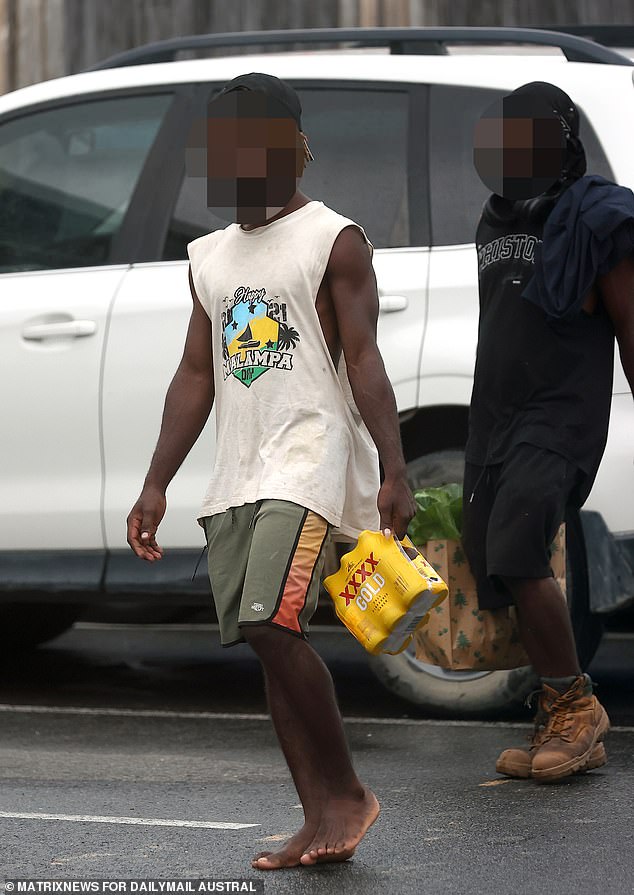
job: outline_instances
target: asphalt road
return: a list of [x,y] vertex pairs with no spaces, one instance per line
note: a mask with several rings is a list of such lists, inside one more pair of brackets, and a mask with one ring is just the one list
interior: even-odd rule
[[387,893],[498,895],[620,895],[634,891],[634,698],[634,641],[626,634],[604,642],[592,669],[615,726],[608,739],[609,764],[604,769],[554,785],[502,780],[492,771],[497,752],[527,735],[526,715],[503,722],[465,722],[428,719],[382,691],[348,635],[317,632],[313,641],[332,669],[359,775],[376,790],[383,812],[350,863],[264,874],[251,870],[250,855],[287,837],[300,825],[301,809],[264,710],[261,676],[246,647],[220,651],[214,630],[83,626],[78,627],[18,663],[3,663],[0,698],[0,879],[264,878],[266,892]]
[[[17,661],[0,661],[0,701],[57,705],[108,706],[242,712],[266,712],[266,705],[259,663],[247,645],[221,650],[216,626],[212,624],[151,625],[78,623],[70,631]],[[426,718],[428,714],[385,690],[371,671],[366,653],[341,625],[336,626],[311,626],[311,641],[332,671],[343,715]],[[614,724],[634,726],[634,631],[623,625],[619,631],[608,632],[589,670]],[[530,712],[522,710],[504,717],[508,720],[528,721]]]

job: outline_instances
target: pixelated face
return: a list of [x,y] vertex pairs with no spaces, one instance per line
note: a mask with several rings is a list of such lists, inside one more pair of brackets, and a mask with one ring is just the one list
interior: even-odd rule
[[474,132],[474,164],[483,183],[493,192],[511,200],[531,198],[542,194],[557,181],[563,170],[566,151],[565,130],[560,119],[546,102],[524,97],[506,97],[494,102],[484,113],[476,124]]
[[198,163],[188,166],[188,173],[199,177],[202,158],[200,151],[200,136],[204,137],[205,155],[205,171],[207,182],[207,205],[212,212],[223,220],[247,224],[262,224],[282,210],[293,196],[304,168],[304,144],[296,123],[282,104],[261,91],[235,90],[213,100],[208,106],[208,115],[203,134],[198,134],[198,154]]

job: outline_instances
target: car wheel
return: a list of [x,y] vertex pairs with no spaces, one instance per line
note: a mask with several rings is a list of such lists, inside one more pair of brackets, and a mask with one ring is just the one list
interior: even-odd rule
[[83,607],[79,605],[43,603],[0,603],[0,648],[4,652],[13,652],[34,647],[59,635],[69,628],[79,616]]
[[441,485],[454,482],[463,483],[465,456],[463,450],[447,450],[434,452],[414,459],[407,464],[407,472],[408,480],[413,490]]
[[[382,654],[370,657],[370,666],[380,681],[392,692],[418,706],[436,714],[466,717],[481,717],[519,708],[532,689],[538,685],[538,679],[531,667],[491,672],[453,672],[416,660],[414,645],[410,645],[405,651],[397,656]],[[567,516],[567,593],[572,622],[582,667],[588,667],[601,639],[602,627],[598,617],[590,613],[587,564],[580,516],[576,513]],[[408,476],[413,489],[463,480],[464,454],[460,451],[443,451],[418,458],[408,465]]]

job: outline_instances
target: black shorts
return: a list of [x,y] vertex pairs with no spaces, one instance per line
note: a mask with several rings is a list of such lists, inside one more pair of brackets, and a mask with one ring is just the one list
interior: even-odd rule
[[585,474],[574,464],[561,455],[526,443],[521,443],[512,448],[503,463],[485,466],[466,463],[463,494],[463,546],[476,581],[480,608],[490,609],[513,604],[513,599],[500,577],[531,578],[552,577],[550,547],[568,510],[579,505],[585,482]]

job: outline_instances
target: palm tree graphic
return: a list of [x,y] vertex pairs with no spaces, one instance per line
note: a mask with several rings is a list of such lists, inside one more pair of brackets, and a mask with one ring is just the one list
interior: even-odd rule
[[287,326],[285,323],[279,323],[278,340],[278,349],[283,350],[294,348],[300,340],[300,334],[292,327]]

